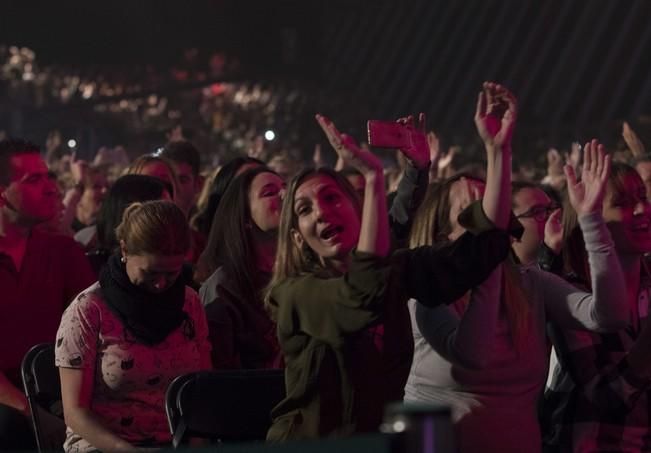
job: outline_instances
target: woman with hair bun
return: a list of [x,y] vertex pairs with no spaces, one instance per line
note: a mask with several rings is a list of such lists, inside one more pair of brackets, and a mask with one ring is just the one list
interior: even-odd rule
[[171,201],[150,201],[143,203],[134,203],[125,210],[122,221],[115,231],[121,250],[110,257],[97,282],[77,296],[63,315],[56,339],[56,364],[59,368],[67,433],[64,450],[70,452],[134,450],[139,447],[163,446],[171,442],[164,409],[164,393],[172,379],[181,374],[210,368],[210,349],[206,319],[198,295],[178,278],[190,243],[190,233],[185,214]]

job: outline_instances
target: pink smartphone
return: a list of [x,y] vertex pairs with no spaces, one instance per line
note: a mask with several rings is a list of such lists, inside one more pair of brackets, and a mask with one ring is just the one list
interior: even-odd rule
[[397,149],[410,147],[412,142],[411,133],[407,127],[396,122],[376,120],[370,120],[367,122],[368,138],[369,145],[373,147],[384,148],[393,148]]

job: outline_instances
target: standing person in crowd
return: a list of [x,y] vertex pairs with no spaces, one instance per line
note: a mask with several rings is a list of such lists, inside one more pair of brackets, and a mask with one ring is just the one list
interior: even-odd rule
[[[283,202],[276,259],[266,301],[278,326],[278,337],[285,359],[287,396],[272,412],[274,422],[268,434],[268,440],[277,441],[375,431],[380,423],[384,406],[388,402],[401,399],[413,352],[406,301],[408,297],[419,297],[433,304],[450,302],[483,281],[508,252],[508,236],[504,231],[492,230],[475,235],[469,232],[450,247],[437,250],[427,247],[390,253],[388,219],[382,165],[372,153],[359,149],[350,138],[339,133],[331,122],[318,114],[317,119],[338,154],[363,174],[366,186],[362,208],[356,193],[344,177],[328,169],[304,170],[292,180]],[[411,159],[424,150],[403,150]],[[483,217],[481,208],[470,213]]]
[[0,449],[26,449],[35,448],[29,420],[30,415],[19,372],[21,362],[26,352],[35,344],[54,341],[57,325],[65,307],[79,291],[92,282],[92,272],[80,247],[69,237],[46,233],[36,228],[56,215],[60,207],[59,194],[36,145],[22,140],[5,140],[0,142],[0,287],[2,291],[1,303],[4,315],[0,318]]
[[[552,337],[558,362],[544,400],[544,418],[551,421],[550,430],[544,437],[545,451],[554,452],[638,452],[651,450],[651,416],[651,328],[648,322],[649,303],[651,292],[651,275],[645,254],[651,253],[651,205],[647,198],[645,184],[635,169],[625,164],[613,164],[602,211],[603,217],[613,235],[616,254],[624,271],[626,286],[617,296],[623,303],[622,311],[627,321],[623,329],[610,333],[589,333],[573,330],[552,329]],[[564,233],[567,239],[563,249],[564,262],[567,270],[581,285],[594,288],[594,268],[592,255],[586,256],[583,244],[590,239],[577,228],[577,213],[581,222],[581,213],[568,210],[564,215]]]
[[[538,193],[527,194],[518,189],[514,201],[525,231],[516,249],[527,263],[519,268],[510,263],[505,265],[501,301],[491,312],[475,300],[465,298],[449,307],[426,308],[415,301],[410,302],[416,347],[412,369],[406,389],[406,400],[445,403],[452,405],[460,452],[533,452],[540,451],[540,430],[536,416],[536,405],[547,376],[550,347],[546,331],[548,324],[563,329],[594,330],[619,327],[626,321],[619,298],[624,288],[623,274],[613,250],[613,243],[600,212],[610,163],[600,146],[594,141],[586,145],[586,161],[580,185],[570,176],[568,187],[571,203],[580,214],[580,226],[586,237],[586,248],[591,258],[593,294],[581,291],[557,277],[537,268],[535,259],[546,215],[538,219],[530,219],[532,210],[549,210],[549,200]],[[412,238],[412,246],[454,238],[459,231],[449,218],[433,230],[419,229],[426,235]],[[430,218],[445,219],[446,213],[440,201],[424,205],[415,222],[419,224]],[[510,141],[487,140],[486,129],[482,130],[483,107],[478,107],[477,126],[490,154],[493,145],[499,145],[505,153],[510,153]],[[453,186],[459,182],[439,186],[438,194],[449,198],[449,204],[465,203]]]
[[116,180],[109,191],[98,214],[97,223],[94,228],[95,232],[92,242],[93,246],[86,254],[89,259],[94,271],[98,276],[101,269],[106,263],[110,256],[119,249],[119,243],[114,231],[121,222],[125,209],[134,202],[142,202],[154,200],[171,200],[172,186],[157,178],[144,175],[124,175]]
[[279,368],[282,363],[274,324],[263,304],[262,291],[269,283],[276,251],[277,235],[282,201],[281,197],[285,184],[277,174],[266,167],[259,166],[245,172],[233,180],[221,199],[209,237],[208,244],[201,258],[201,265],[214,271],[204,282],[200,290],[202,302],[205,306],[212,346],[213,367],[217,369],[258,368]]
[[59,367],[65,420],[68,427],[64,450],[68,452],[135,450],[139,447],[153,447],[168,444],[171,439],[165,414],[164,395],[171,380],[180,374],[210,368],[210,348],[205,315],[197,294],[178,278],[190,243],[189,227],[182,211],[171,201],[151,201],[143,203],[134,203],[125,211],[122,222],[116,229],[116,236],[120,244],[120,252],[111,256],[98,281],[78,295],[63,315],[57,335],[55,364]]

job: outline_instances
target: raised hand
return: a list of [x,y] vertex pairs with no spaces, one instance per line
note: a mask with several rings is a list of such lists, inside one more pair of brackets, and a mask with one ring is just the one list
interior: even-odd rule
[[325,162],[322,155],[321,146],[320,144],[316,144],[314,150],[312,159],[315,167],[316,168],[324,167],[325,166]]
[[75,184],[83,184],[86,178],[88,170],[88,162],[76,158],[76,152],[73,152],[70,162],[70,170]]
[[551,177],[558,176],[563,174],[563,166],[564,168],[563,160],[558,150],[554,148],[550,148],[547,153],[547,174]]
[[517,102],[515,97],[511,92],[501,85],[490,82],[484,82],[482,89],[479,94],[474,118],[476,127],[479,134],[486,147],[492,149],[499,148],[510,147],[513,132],[517,116]]
[[634,157],[639,157],[645,154],[645,149],[644,145],[635,132],[626,121],[625,123],[624,121],[622,131],[622,136],[628,147],[631,151]]
[[561,220],[562,211],[560,208],[553,211],[546,222],[544,230],[544,242],[556,255],[560,254],[563,243],[563,230]]
[[570,164],[577,172],[581,164],[581,151],[582,149],[580,143],[574,141],[571,146],[571,150],[569,154],[566,158],[566,163]]
[[412,139],[410,147],[399,150],[411,163],[415,167],[419,169],[425,169],[430,163],[430,148],[426,134],[426,119],[424,113],[419,113],[418,125],[414,125],[414,117],[411,115],[405,118],[401,118],[396,121],[405,127],[409,130]]
[[572,206],[579,216],[601,211],[610,168],[611,158],[605,154],[603,145],[599,144],[595,138],[584,145],[583,164],[580,181],[577,180],[574,168],[570,165],[566,165],[564,169],[567,180],[567,185],[569,200]]
[[359,147],[351,137],[345,134],[340,133],[334,124],[328,119],[322,115],[317,114],[316,119],[319,124],[326,135],[330,143],[344,163],[345,165],[349,165],[355,168],[359,171],[366,177],[381,174],[383,169],[380,159],[372,153]]
[[438,166],[439,160],[441,156],[440,147],[440,142],[438,137],[433,131],[427,132],[427,141],[429,149],[430,160],[429,179],[430,182],[435,181],[438,177]]
[[439,158],[438,163],[438,176],[443,179],[447,178],[452,176],[453,169],[451,165],[455,155],[460,151],[460,146],[451,146],[448,150],[447,154]]

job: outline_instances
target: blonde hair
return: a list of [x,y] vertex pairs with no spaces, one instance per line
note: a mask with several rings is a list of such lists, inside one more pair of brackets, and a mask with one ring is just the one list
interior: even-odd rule
[[[414,218],[409,238],[409,247],[414,248],[422,246],[430,246],[449,242],[448,236],[452,230],[450,222],[450,192],[452,185],[463,177],[479,181],[479,179],[466,174],[458,174],[440,183],[433,183],[429,186],[425,196]],[[529,329],[530,317],[530,309],[526,295],[520,283],[519,271],[512,262],[505,262],[502,283],[501,302],[504,306],[514,344],[517,350],[521,351]],[[459,313],[464,313],[470,297],[464,297],[453,305]]]
[[150,154],[146,154],[138,157],[126,168],[122,175],[133,174],[143,174],[144,168],[151,163],[162,163],[168,170],[172,180],[171,182],[173,194],[171,194],[173,199],[176,199],[178,184],[177,176],[171,161],[164,157]]
[[362,206],[359,197],[352,186],[345,177],[330,169],[324,167],[316,169],[305,169],[292,179],[287,189],[282,208],[279,227],[277,248],[271,280],[264,293],[264,304],[273,316],[275,305],[270,296],[273,289],[280,283],[289,278],[296,277],[308,273],[328,272],[330,270],[323,267],[317,255],[305,243],[300,248],[293,239],[292,232],[298,229],[298,223],[294,208],[297,189],[309,178],[315,176],[324,176],[330,178],[338,185],[353,204],[361,217]]
[[191,242],[189,225],[184,214],[173,202],[161,200],[142,202],[137,202],[130,205],[124,212],[121,222],[116,229],[116,237],[118,241],[124,241],[125,247],[128,253],[133,255],[150,254],[156,254],[168,256],[186,254],[190,247]]

